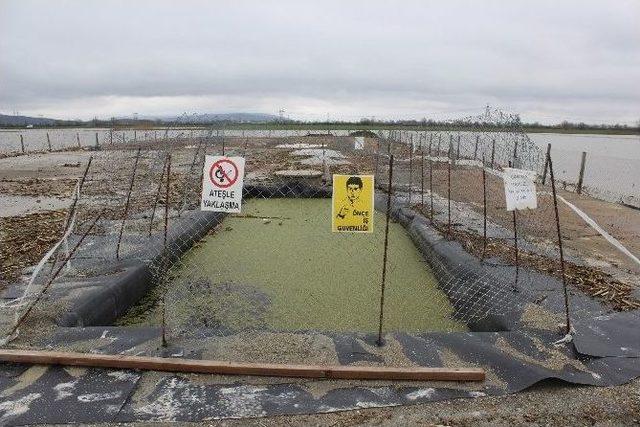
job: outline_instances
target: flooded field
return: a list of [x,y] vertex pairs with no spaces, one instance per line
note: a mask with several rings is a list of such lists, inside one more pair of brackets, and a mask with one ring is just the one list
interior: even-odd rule
[[[595,197],[614,202],[640,200],[640,135],[630,135],[561,134],[557,133],[529,133],[528,137],[544,152],[547,144],[551,144],[557,179],[572,184],[577,182],[579,172],[581,151],[587,152],[587,166],[585,170],[584,185],[587,191]],[[30,129],[0,129],[0,154],[21,152],[21,135],[26,151],[47,151],[50,143],[52,150],[68,149],[81,147],[88,148],[96,146],[96,137],[100,146],[125,142],[157,141],[166,138],[191,138],[203,135],[208,131],[202,128],[176,127],[177,128],[128,129],[113,131],[103,128]],[[309,133],[322,133],[327,131],[298,129],[294,130],[224,130],[223,134],[228,137],[263,137],[267,136],[276,137],[299,136]],[[348,135],[348,130],[331,130],[332,134],[338,136]],[[468,146],[459,153],[463,156],[473,156]],[[415,142],[419,140],[417,131],[407,131],[407,136],[414,135]],[[471,134],[468,132],[459,132],[463,139]],[[489,153],[485,147],[485,153],[488,157]]]
[[[248,328],[264,328],[278,330],[376,331],[378,323],[383,240],[384,236],[384,215],[376,212],[374,234],[347,235],[331,233],[330,199],[262,199],[248,201],[242,216],[226,218],[217,231],[209,235],[180,261],[167,286],[167,317],[178,323],[173,327],[221,326],[237,330]],[[448,317],[453,310],[444,294],[438,288],[434,277],[400,224],[391,223],[390,228],[390,245],[385,307],[385,330],[412,331],[466,331],[466,326]],[[121,324],[156,324],[160,318],[157,306],[147,299],[141,305],[146,311],[134,308]]]

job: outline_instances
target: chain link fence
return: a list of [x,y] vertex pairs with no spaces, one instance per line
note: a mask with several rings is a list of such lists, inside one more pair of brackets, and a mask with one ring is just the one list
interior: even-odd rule
[[[556,330],[567,325],[554,205],[549,184],[538,183],[538,209],[527,211],[507,212],[501,174],[505,166],[544,171],[545,155],[521,130],[518,117],[489,109],[484,115],[453,121],[444,129],[426,132],[392,131],[363,132],[243,131],[169,129],[162,134],[128,137],[117,132],[105,132],[75,191],[73,205],[65,222],[65,236],[36,267],[22,297],[2,307],[14,317],[2,326],[6,336],[39,325],[46,319],[69,324],[105,324],[162,327],[165,342],[252,330],[275,331],[356,331],[370,333],[397,331],[490,331],[529,327]],[[577,321],[610,310],[629,310],[640,307],[631,284],[593,263],[593,246],[567,243],[565,277],[569,286],[569,316]],[[376,206],[373,234],[331,233],[332,174],[374,175]],[[242,214],[227,214],[200,211],[204,158],[208,155],[241,156],[246,159]],[[82,284],[94,280],[103,282],[103,287],[124,286],[93,305],[94,311],[79,312],[73,303],[82,298]],[[571,242],[583,231],[574,211],[561,204],[559,211],[563,237]],[[136,267],[144,266],[142,275],[124,280]],[[353,135],[364,135],[364,146],[357,150]]]

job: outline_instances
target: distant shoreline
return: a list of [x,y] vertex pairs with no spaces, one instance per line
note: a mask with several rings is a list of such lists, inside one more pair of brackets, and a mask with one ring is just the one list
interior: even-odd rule
[[[190,124],[147,125],[127,125],[113,127],[114,130],[138,130],[142,131],[161,130],[174,128],[187,129],[205,129],[209,128],[235,130],[255,130],[259,129],[270,130],[395,130],[420,131],[437,131],[444,130],[477,131],[478,128],[470,126],[451,126],[435,125],[429,126],[394,124],[351,124],[339,123],[335,124],[313,123],[309,124],[299,123],[214,123],[199,125]],[[581,134],[640,136],[640,131],[636,128],[623,128],[619,129],[611,128],[570,128],[548,127],[524,127],[520,129],[526,133]],[[12,131],[16,132],[33,130],[96,129],[110,129],[110,126],[75,126],[59,125],[57,126],[35,126],[28,128],[21,126],[0,126],[0,131]],[[486,129],[482,131],[489,131],[502,132],[511,130],[507,128]]]

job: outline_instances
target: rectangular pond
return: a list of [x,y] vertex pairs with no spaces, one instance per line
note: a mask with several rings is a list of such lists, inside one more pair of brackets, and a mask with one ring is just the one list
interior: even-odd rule
[[[374,218],[374,232],[370,234],[340,234],[331,232],[331,201],[327,199],[303,199],[277,198],[247,200],[241,215],[228,217],[173,266],[166,284],[166,320],[170,327],[186,331],[191,328],[206,327],[221,327],[237,330],[247,329],[347,331],[376,332],[378,323],[385,216],[377,211]],[[389,258],[385,299],[384,331],[465,331],[466,326],[452,318],[453,309],[446,296],[437,286],[435,277],[401,225],[390,223]],[[162,287],[158,288],[131,310],[119,323],[123,325],[157,325],[160,318],[158,302]]]

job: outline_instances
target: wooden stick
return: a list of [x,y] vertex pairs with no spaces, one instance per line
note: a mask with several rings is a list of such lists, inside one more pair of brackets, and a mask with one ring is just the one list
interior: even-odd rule
[[124,369],[136,369],[169,372],[197,373],[225,375],[246,375],[311,378],[379,380],[450,381],[485,381],[485,371],[479,368],[388,367],[374,366],[334,366],[260,363],[241,363],[225,361],[216,361],[137,356],[113,355],[47,351],[0,349],[0,361],[18,363]]

